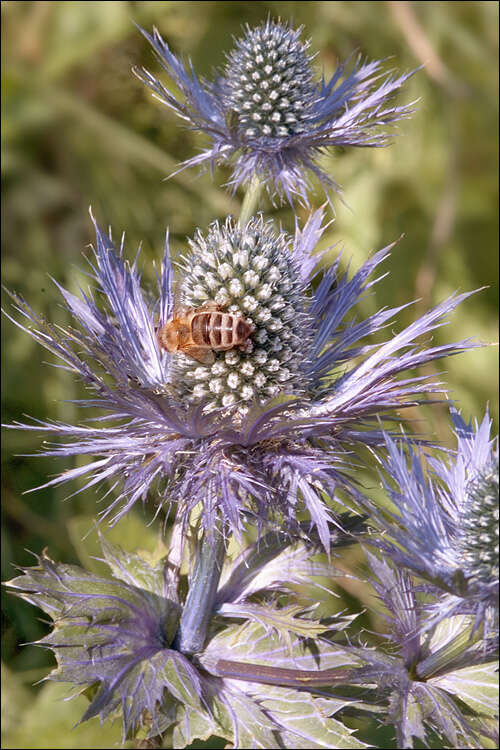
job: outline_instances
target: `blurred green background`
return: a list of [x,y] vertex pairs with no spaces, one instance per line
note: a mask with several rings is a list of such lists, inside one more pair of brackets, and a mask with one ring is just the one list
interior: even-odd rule
[[[400,327],[454,291],[487,287],[463,305],[434,339],[442,343],[469,336],[488,342],[497,342],[498,279],[497,258],[498,145],[497,138],[498,2],[119,2],[3,2],[2,254],[4,284],[25,296],[33,308],[57,323],[69,322],[50,276],[75,292],[84,281],[85,258],[92,235],[88,205],[102,225],[111,224],[116,238],[125,230],[130,257],[143,240],[144,278],[153,280],[151,260],[159,259],[167,225],[176,252],[196,228],[238,210],[241,194],[232,198],[221,188],[229,173],[219,169],[214,176],[184,172],[166,182],[178,162],[195,154],[205,143],[203,136],[185,130],[131,73],[131,65],[144,65],[158,74],[159,66],[133,22],[150,30],[154,23],[174,50],[191,56],[198,74],[210,76],[244,23],[256,24],[270,15],[305,25],[304,38],[311,37],[317,67],[328,75],[356,48],[369,58],[391,58],[386,64],[405,71],[426,64],[399,95],[399,103],[419,99],[416,115],[402,124],[391,148],[338,151],[323,158],[322,164],[344,188],[347,206],[335,197],[336,216],[321,245],[344,243],[344,262],[356,269],[370,253],[404,234],[387,267],[391,273],[365,302],[363,312],[420,299],[400,317]],[[7,431],[2,440],[2,580],[13,577],[13,564],[32,564],[28,549],[38,553],[47,545],[51,556],[71,563],[83,559],[81,537],[90,528],[99,495],[91,492],[62,502],[77,486],[22,495],[69,466],[69,462],[22,456],[39,451],[40,436]],[[109,747],[120,739],[117,726],[100,730],[97,721],[70,731],[82,712],[83,698],[61,705],[65,686],[31,686],[46,673],[51,657],[41,649],[18,645],[41,637],[47,629],[30,606],[5,595],[2,618],[6,692],[4,696],[4,747]],[[2,375],[3,423],[30,415],[41,419],[80,420],[71,401],[81,395],[80,387],[67,373],[44,364],[50,357],[25,334],[3,320]],[[497,427],[497,347],[487,347],[458,356],[439,366],[465,417],[481,417],[488,402]],[[446,408],[427,410],[417,426],[451,446]],[[145,517],[140,509],[137,518],[119,533],[137,538]],[[267,210],[290,229],[294,222],[289,207]],[[353,590],[344,596],[344,607],[362,608]],[[315,206],[324,201],[318,190]]]

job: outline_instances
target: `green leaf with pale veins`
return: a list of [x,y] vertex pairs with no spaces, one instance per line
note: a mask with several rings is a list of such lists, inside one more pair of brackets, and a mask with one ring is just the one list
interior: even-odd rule
[[197,711],[191,708],[179,705],[177,709],[176,718],[176,724],[174,728],[168,745],[164,745],[165,747],[182,748],[187,747],[197,740],[207,741],[215,735],[222,736],[229,740],[232,740],[232,730],[228,727],[225,733],[222,728],[211,715],[204,711]]
[[424,743],[426,732],[423,721],[422,709],[415,697],[407,686],[406,690],[398,689],[391,694],[390,701],[388,719],[387,724],[393,724],[395,728],[398,747],[405,748],[414,748],[413,738],[417,737]]
[[209,641],[203,653],[198,656],[199,660],[210,672],[218,660],[222,659],[298,670],[302,669],[315,671],[352,665],[357,666],[362,662],[350,649],[318,637],[313,643],[290,632],[287,642],[278,640],[275,635],[270,635],[260,623],[247,622],[243,624],[228,626]]
[[259,686],[252,696],[280,728],[279,734],[285,748],[362,748],[369,747],[352,736],[352,730],[348,728],[339,721],[331,716],[350,702],[345,700],[317,698],[307,692],[272,686]]
[[281,746],[278,742],[276,731],[277,727],[272,720],[260,707],[258,703],[237,688],[225,689],[223,695],[225,707],[232,724],[233,732],[232,743],[235,748],[280,748]]
[[281,637],[287,638],[291,633],[305,638],[315,638],[333,628],[333,624],[328,624],[298,616],[303,610],[302,605],[291,605],[281,608],[271,605],[267,606],[250,603],[238,604],[227,603],[218,608],[218,613],[226,617],[253,621],[262,625],[271,634],[274,630]]
[[166,606],[153,594],[149,594],[134,587],[130,587],[118,580],[97,576],[78,566],[53,562],[47,555],[43,554],[38,558],[39,564],[25,570],[24,574],[13,579],[6,584],[24,599],[41,608],[55,620],[62,617],[72,617],[97,618],[104,609],[108,619],[113,611],[113,616],[127,616],[131,605],[141,608],[148,597],[160,607]]
[[430,680],[433,685],[455,695],[477,713],[493,717],[498,715],[499,686],[498,681],[498,662],[485,663],[454,671]]
[[469,721],[469,718],[457,704],[453,697],[444,691],[430,684],[431,683],[413,683],[412,691],[420,705],[425,724],[444,738],[454,748],[472,748],[480,750],[482,746],[480,738],[473,723]]
[[[249,672],[242,669],[240,678],[233,677],[224,679],[224,702],[233,708],[240,740],[236,747],[263,747],[360,748],[366,746],[351,735],[352,731],[331,716],[351,701],[317,697],[306,691],[266,685],[248,680]],[[269,628],[259,623],[247,621],[244,625],[230,626],[212,638],[205,650],[198,658],[206,669],[216,674],[219,658],[232,661],[238,675],[238,665],[261,665],[288,669],[292,679],[294,670],[305,670],[313,672],[360,663],[349,650],[321,638],[306,639],[289,630],[286,638],[277,639],[274,633],[269,634]],[[255,721],[259,726],[259,734],[252,725]],[[272,728],[279,735],[273,740]],[[269,725],[263,723],[263,715]]]
[[204,681],[204,696],[208,711],[197,711],[179,704],[176,718],[177,722],[172,735],[172,747],[182,748],[196,740],[206,741],[215,736],[223,737],[229,741],[234,748],[279,748],[283,746],[277,743],[276,726],[255,700],[240,689],[237,683],[231,684],[223,680],[210,678]]
[[247,598],[256,592],[278,590],[289,590],[291,584],[313,584],[312,577],[330,577],[334,571],[329,563],[315,561],[310,559],[319,552],[314,546],[308,546],[301,542],[291,544],[287,534],[269,533],[257,544],[252,545],[243,551],[240,555],[223,574],[223,581],[218,598],[219,602],[234,602]]
[[111,544],[106,538],[102,536],[101,543],[104,560],[115,577],[131,585],[153,593],[159,596],[164,596],[164,574],[165,560],[161,559],[153,565],[141,553],[131,553],[126,551],[120,546]]

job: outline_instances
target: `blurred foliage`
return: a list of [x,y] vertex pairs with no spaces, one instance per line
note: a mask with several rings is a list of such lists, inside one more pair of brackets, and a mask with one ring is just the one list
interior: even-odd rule
[[[165,182],[178,162],[195,154],[204,144],[203,136],[184,130],[129,72],[134,63],[158,72],[159,66],[133,22],[149,29],[154,23],[175,51],[191,56],[197,72],[208,75],[218,66],[244,23],[256,24],[271,14],[306,26],[304,34],[319,53],[315,63],[328,74],[356,48],[369,58],[392,58],[386,65],[405,70],[427,64],[410,82],[399,100],[419,100],[415,116],[401,124],[392,148],[338,152],[324,157],[324,165],[345,188],[345,205],[336,197],[336,218],[326,233],[322,245],[343,244],[343,261],[356,269],[369,253],[405,234],[392,253],[389,275],[364,302],[365,310],[421,299],[401,315],[401,326],[456,289],[487,287],[459,309],[449,325],[434,336],[439,343],[471,336],[486,342],[497,342],[497,122],[498,3],[494,2],[39,2],[2,2],[3,98],[2,158],[3,198],[3,283],[26,297],[34,309],[60,324],[68,321],[51,276],[74,292],[85,283],[85,259],[92,236],[87,210],[90,203],[100,224],[113,226],[116,238],[125,230],[131,256],[142,239],[145,279],[153,279],[152,261],[159,258],[168,224],[175,252],[181,249],[195,228],[237,211],[241,196],[231,197],[222,187],[228,173],[182,173]],[[2,442],[3,513],[2,580],[13,576],[12,564],[32,564],[29,552],[48,546],[52,557],[73,563],[82,555],[81,537],[89,530],[74,518],[95,516],[97,495],[90,492],[62,503],[69,490],[48,488],[27,496],[22,493],[69,466],[67,461],[24,457],[40,449],[39,435],[8,431]],[[25,705],[22,730],[7,723],[4,747],[111,747],[119,738],[117,727],[105,735],[97,723],[69,732],[82,711],[82,697],[60,707],[61,686],[46,685],[35,694],[31,684],[45,674],[49,658],[43,650],[18,644],[38,639],[46,629],[30,606],[6,596],[3,611],[4,661],[9,665],[7,715]],[[80,388],[65,371],[47,366],[41,348],[7,321],[3,321],[3,422],[10,422],[26,414],[43,419],[79,420],[72,400],[80,396]],[[482,416],[487,402],[496,420],[498,413],[496,347],[486,347],[446,361],[444,378],[466,418]],[[446,408],[413,413],[417,428],[451,445]],[[346,580],[345,605],[361,609],[358,582]],[[267,210],[288,229],[294,225],[289,207]],[[351,551],[346,567],[360,564]]]

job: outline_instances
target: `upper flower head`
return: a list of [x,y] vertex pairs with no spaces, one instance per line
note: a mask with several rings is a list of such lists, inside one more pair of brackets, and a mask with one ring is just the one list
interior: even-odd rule
[[224,93],[224,104],[227,110],[234,113],[234,124],[240,135],[249,139],[262,138],[284,138],[305,132],[314,116],[314,107],[316,95],[311,64],[312,60],[307,51],[309,43],[302,44],[299,38],[300,32],[283,25],[268,21],[265,25],[253,29],[247,28],[247,34],[236,42],[235,48],[229,55],[221,87]]
[[[34,325],[26,330],[84,380],[92,395],[82,404],[99,408],[109,418],[75,426],[61,423],[23,424],[15,427],[58,434],[66,439],[45,449],[45,455],[93,455],[92,461],[48,482],[53,485],[87,473],[91,477],[82,489],[110,479],[122,489],[103,514],[118,518],[151,489],[158,503],[175,502],[186,523],[191,510],[202,501],[201,524],[212,531],[221,517],[238,533],[250,511],[259,525],[272,518],[290,528],[306,509],[325,547],[329,546],[332,515],[325,500],[339,485],[355,492],[349,476],[349,455],[362,445],[385,445],[379,418],[423,399],[425,393],[441,391],[440,385],[412,375],[399,380],[400,373],[470,346],[467,342],[427,348],[415,346],[415,339],[444,324],[448,313],[467,295],[452,297],[376,348],[361,340],[390,323],[401,308],[383,309],[364,320],[357,320],[352,308],[374,283],[369,277],[388,254],[387,248],[373,255],[352,278],[340,271],[339,257],[331,268],[321,270],[321,256],[310,257],[323,228],[320,209],[293,238],[254,217],[244,226],[213,223],[206,235],[198,232],[184,261],[177,293],[187,310],[186,336],[193,336],[191,313],[209,304],[222,309],[198,320],[205,348],[211,356],[198,363],[186,348],[170,353],[159,345],[160,332],[175,313],[173,278],[167,242],[156,300],[143,294],[136,262],[130,266],[98,227],[92,278],[96,289],[79,298],[60,288],[76,325],[66,331],[44,321],[16,296],[18,308]],[[222,336],[241,318],[253,329],[242,351],[238,345],[221,346]]]
[[444,617],[457,612],[476,614],[477,623],[485,623],[488,628],[498,617],[498,442],[490,439],[491,422],[487,414],[480,425],[466,424],[456,411],[451,412],[458,445],[456,454],[445,458],[428,457],[433,474],[427,476],[420,458],[409,442],[397,445],[391,438],[387,438],[389,460],[383,464],[390,480],[384,479],[385,488],[398,511],[394,513],[382,510],[369,500],[365,505],[384,534],[379,538],[372,536],[372,541],[394,560],[423,578],[444,595],[435,608],[436,617]]
[[235,191],[239,184],[247,184],[255,175],[267,185],[269,193],[284,195],[291,204],[295,195],[307,205],[307,175],[310,171],[319,178],[325,189],[340,187],[314,162],[319,153],[328,146],[383,146],[388,144],[388,134],[382,127],[411,114],[410,105],[394,106],[387,103],[412,73],[381,80],[381,61],[362,63],[359,56],[349,72],[341,65],[328,83],[315,80],[309,44],[300,42],[301,29],[293,30],[290,25],[270,20],[246,32],[228,55],[224,70],[211,82],[198,79],[192,67],[188,68],[172,53],[156,29],[152,35],[143,32],[154,48],[160,62],[182,94],[177,98],[154,76],[145,69],[133,71],[154,91],[156,97],[194,128],[207,134],[212,142],[211,147],[181,165],[187,167],[208,161],[215,163],[229,160],[233,167],[231,183]]

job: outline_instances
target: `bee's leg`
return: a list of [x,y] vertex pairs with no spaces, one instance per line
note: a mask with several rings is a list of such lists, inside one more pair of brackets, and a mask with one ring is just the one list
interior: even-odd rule
[[210,348],[193,345],[191,346],[186,346],[182,348],[182,352],[193,359],[199,362],[207,365],[211,364],[215,361],[215,357],[213,352]]
[[221,311],[223,308],[213,300],[209,300],[202,305],[198,308],[197,309],[198,312],[205,311]]

